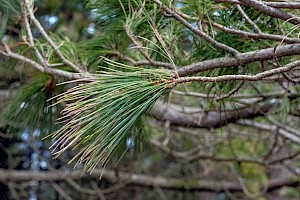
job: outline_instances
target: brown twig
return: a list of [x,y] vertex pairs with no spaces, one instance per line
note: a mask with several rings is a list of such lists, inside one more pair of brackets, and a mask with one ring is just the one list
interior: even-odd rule
[[203,76],[199,77],[193,76],[195,77],[181,77],[173,80],[177,83],[175,84],[179,84],[189,82],[220,82],[232,80],[237,80],[252,81],[256,81],[261,80],[267,77],[269,77],[273,75],[278,74],[285,72],[287,72],[300,65],[300,61],[294,61],[282,67],[279,67],[275,69],[267,70],[263,72],[259,73],[255,75],[223,75],[215,77],[205,77]]
[[3,44],[5,49],[5,51],[0,50],[0,55],[20,61],[30,65],[38,70],[47,74],[57,75],[60,76],[65,77],[71,80],[75,79],[79,79],[84,77],[84,75],[76,73],[68,72],[66,71],[53,68],[48,68],[50,67],[45,68],[40,64],[26,57],[16,53],[12,52],[6,44]]
[[153,2],[154,2],[158,5],[167,13],[176,19],[187,28],[194,33],[204,39],[215,47],[230,53],[235,56],[239,55],[241,53],[237,51],[237,50],[222,43],[218,42],[207,34],[199,29],[194,28],[192,25],[177,13],[166,6],[159,0],[153,0]]
[[265,49],[258,50],[240,54],[238,57],[228,57],[216,58],[199,62],[198,62],[179,68],[178,71],[179,76],[184,76],[218,68],[227,67],[236,67],[240,65],[240,63],[243,63],[244,65],[258,61],[274,59],[275,57],[279,58],[281,57],[295,55],[300,54],[300,44],[288,44],[286,45],[278,46],[274,55],[274,47]]
[[[283,2],[279,2],[263,1],[264,4],[271,7],[275,8],[292,9],[300,9],[300,3],[298,2],[289,2],[291,1]],[[236,4],[240,4],[244,5],[243,4],[241,1],[237,0],[214,0],[215,2],[222,3],[229,3]]]
[[241,14],[246,20],[251,26],[252,24],[252,26],[256,33],[262,33],[260,29],[259,28],[256,23],[254,23],[244,11],[240,5],[238,3],[236,6],[239,11]]
[[241,2],[245,5],[249,7],[252,7],[262,13],[269,16],[278,18],[294,25],[299,25],[300,23],[300,19],[299,17],[287,12],[285,12],[276,8],[272,7],[269,6],[260,1],[254,0],[238,0]]
[[35,25],[38,30],[44,38],[49,44],[62,62],[68,66],[72,68],[77,72],[81,73],[85,73],[85,71],[78,66],[73,63],[67,59],[66,59],[62,53],[59,49],[59,48],[53,41],[46,32],[40,23],[35,17],[34,13],[33,12],[32,6],[29,2],[28,0],[24,0],[24,4],[28,12],[29,16],[31,20]]
[[[252,33],[236,29],[232,28],[228,28],[224,26],[214,22],[210,22],[210,24],[216,28],[225,32],[230,33],[236,35],[242,36],[244,38],[260,40],[264,39],[267,40],[279,41],[280,42],[292,44],[295,43],[300,43],[300,39],[298,38],[290,38],[286,36],[277,35],[266,33],[261,32],[259,33]],[[208,23],[207,21],[206,23]]]

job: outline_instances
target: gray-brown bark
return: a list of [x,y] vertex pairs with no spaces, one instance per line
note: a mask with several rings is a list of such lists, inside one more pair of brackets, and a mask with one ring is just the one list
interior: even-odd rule
[[224,67],[236,67],[242,64],[246,64],[251,63],[257,61],[261,61],[266,60],[283,57],[284,56],[288,56],[300,54],[300,44],[287,44],[289,45],[284,45],[272,48],[270,48],[254,51],[249,52],[240,54],[238,57],[225,57],[212,59],[199,62],[188,65],[182,68],[178,69],[178,72],[179,76],[185,76],[197,73],[203,71]]
[[250,119],[255,117],[262,116],[272,108],[273,104],[269,103],[266,103],[260,106],[259,105],[255,106],[249,107],[228,111],[218,112],[220,111],[201,111],[199,108],[187,107],[182,108],[181,106],[173,104],[168,105],[158,100],[149,113],[158,119],[168,121],[173,125],[183,126],[187,127],[208,128],[216,128],[226,124],[234,122],[240,119]]
[[[102,178],[111,183],[126,182],[129,184],[141,186],[146,187],[157,187],[175,190],[190,191],[209,191],[213,192],[230,191],[240,191],[242,190],[241,186],[237,183],[225,181],[209,180],[202,180],[201,178],[191,177],[177,178],[157,176],[153,176],[141,174],[124,172],[118,172],[116,175],[116,171],[112,170],[106,169],[95,170],[91,175],[86,174],[82,174],[82,170],[64,171],[63,170],[57,171],[49,172],[43,171],[28,171],[12,170],[8,170],[0,169],[0,181],[4,183],[11,181],[15,182],[30,181],[64,181],[68,179],[76,180],[86,178],[93,178],[98,179],[102,173]],[[284,177],[281,177],[271,180],[264,186],[269,191],[277,189],[283,186],[291,186],[299,184],[299,178]]]

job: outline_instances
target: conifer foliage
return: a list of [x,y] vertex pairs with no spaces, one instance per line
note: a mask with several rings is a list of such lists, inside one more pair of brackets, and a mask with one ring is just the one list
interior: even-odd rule
[[167,71],[161,70],[146,69],[129,66],[111,61],[108,61],[110,68],[99,72],[81,80],[79,85],[68,90],[58,97],[58,103],[67,103],[65,108],[62,112],[63,116],[60,120],[65,123],[62,128],[55,132],[52,136],[56,142],[52,145],[55,154],[59,155],[70,147],[76,148],[80,145],[80,152],[71,161],[77,159],[79,163],[85,163],[84,169],[91,172],[98,164],[105,165],[119,148],[120,144],[128,138],[128,133],[140,116],[152,107],[157,100],[174,86],[171,73]]

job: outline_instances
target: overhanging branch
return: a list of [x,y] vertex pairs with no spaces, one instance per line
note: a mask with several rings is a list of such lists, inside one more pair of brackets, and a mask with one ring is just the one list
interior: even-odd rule
[[287,12],[285,12],[279,9],[272,7],[269,6],[260,1],[254,0],[238,0],[247,6],[250,7],[252,7],[258,11],[266,15],[280,19],[290,23],[297,26],[300,22],[300,18],[299,17]]
[[197,108],[187,107],[182,107],[178,105],[172,104],[168,105],[158,100],[150,112],[150,116],[151,115],[158,119],[166,121],[170,121],[171,124],[180,126],[200,128],[216,128],[236,121],[240,119],[249,119],[264,115],[266,113],[274,106],[272,103],[266,103],[260,106],[255,106],[228,111],[218,112],[220,111],[202,111]]
[[239,66],[242,62],[244,64],[248,64],[257,61],[269,60],[272,59],[287,56],[297,55],[300,54],[300,44],[289,44],[285,45],[254,51],[249,52],[240,54],[238,57],[225,57],[212,59],[199,62],[188,65],[179,69],[178,68],[178,72],[179,76],[185,76],[193,74],[204,71],[225,67],[235,67]]

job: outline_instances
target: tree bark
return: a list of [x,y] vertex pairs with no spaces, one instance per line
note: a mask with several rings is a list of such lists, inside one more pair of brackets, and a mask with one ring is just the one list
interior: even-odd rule
[[232,123],[240,119],[251,119],[260,116],[262,116],[270,110],[274,105],[271,103],[266,103],[260,106],[259,105],[242,108],[234,110],[220,112],[218,111],[202,111],[198,108],[188,107],[182,107],[178,105],[174,104],[167,105],[161,101],[157,101],[151,110],[149,114],[160,120],[169,121],[173,125],[188,127],[201,128],[217,128],[227,124]]

